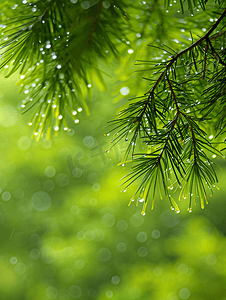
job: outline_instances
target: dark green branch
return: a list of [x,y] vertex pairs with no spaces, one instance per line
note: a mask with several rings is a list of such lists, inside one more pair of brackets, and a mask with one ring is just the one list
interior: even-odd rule
[[215,54],[215,55],[219,61],[222,65],[226,66],[226,62],[225,64],[219,55],[216,51],[211,42],[209,38],[207,36],[206,41],[207,39],[207,43],[209,43],[212,53]]

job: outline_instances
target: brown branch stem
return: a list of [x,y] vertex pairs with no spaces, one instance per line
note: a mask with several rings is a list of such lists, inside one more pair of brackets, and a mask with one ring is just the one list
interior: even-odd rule
[[191,116],[187,116],[186,114],[181,111],[180,111],[178,103],[176,97],[175,93],[172,86],[171,82],[167,76],[167,80],[168,82],[169,88],[173,97],[174,103],[175,103],[178,115],[181,114],[186,117],[191,118]]
[[210,37],[210,40],[214,39],[226,33],[226,30],[218,33],[217,33],[214,35]]
[[174,120],[171,128],[168,135],[164,146],[158,158],[158,160],[155,167],[158,167],[159,163],[166,148],[167,148],[170,134],[173,130],[177,122],[177,121],[179,114],[180,113],[177,113]]
[[167,76],[167,80],[168,82],[169,88],[173,97],[174,102],[176,106],[177,111],[178,115],[180,113],[179,106],[177,101],[176,96],[173,89],[170,81],[168,77]]

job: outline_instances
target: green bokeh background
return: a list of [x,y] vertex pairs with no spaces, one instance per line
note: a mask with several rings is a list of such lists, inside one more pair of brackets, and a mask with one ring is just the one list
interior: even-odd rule
[[[16,85],[18,74],[8,79],[1,79],[0,88],[1,105],[0,110],[0,229],[0,299],[8,300],[89,299],[137,299],[152,300],[207,299],[226,299],[226,260],[225,251],[226,245],[225,232],[226,228],[225,217],[225,172],[219,170],[219,188],[209,200],[209,204],[202,211],[198,202],[190,215],[187,211],[187,202],[180,203],[181,213],[177,214],[170,210],[168,200],[156,199],[154,211],[149,203],[146,216],[141,216],[142,204],[128,206],[129,200],[133,193],[133,187],[122,193],[118,180],[129,171],[129,167],[123,168],[117,165],[122,158],[126,144],[120,143],[107,154],[105,150],[109,148],[111,136],[104,136],[106,122],[112,119],[127,96],[120,95],[120,89],[108,79],[108,92],[101,92],[94,88],[93,100],[90,105],[91,117],[82,112],[79,116],[80,122],[76,125],[71,122],[71,129],[67,132],[62,132],[50,141],[44,138],[36,142],[27,131],[30,113],[21,116],[19,107],[25,95],[19,95],[19,89]],[[122,99],[118,102],[113,101],[116,96]],[[223,168],[226,164],[219,162]]]

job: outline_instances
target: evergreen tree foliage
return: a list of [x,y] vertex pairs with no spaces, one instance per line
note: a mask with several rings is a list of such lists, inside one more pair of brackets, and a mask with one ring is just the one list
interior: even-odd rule
[[[120,76],[116,80],[132,83],[134,96],[127,101],[116,119],[109,122],[109,132],[114,132],[112,146],[122,140],[126,141],[128,145],[122,164],[132,163],[132,170],[124,179],[123,186],[125,191],[133,182],[139,180],[139,184],[131,201],[143,202],[143,215],[150,198],[153,210],[155,197],[168,197],[172,209],[179,213],[179,208],[172,193],[179,190],[179,198],[188,199],[188,211],[192,212],[192,202],[200,201],[202,209],[217,182],[215,156],[223,157],[226,122],[226,39],[225,20],[226,14],[225,1],[182,0],[178,3],[174,1],[146,1],[92,0],[88,1],[74,0],[63,0],[13,1],[1,1],[1,54],[0,69],[6,68],[8,77],[18,70],[20,74],[21,89],[27,97],[22,103],[23,113],[31,109],[34,114],[29,124],[33,129],[33,136],[38,139],[46,132],[49,138],[53,129],[57,133],[61,128],[68,130],[67,120],[70,114],[78,124],[77,113],[84,109],[89,114],[89,102],[92,98],[92,87],[95,83],[102,92],[107,89],[100,66],[101,62],[110,64],[121,58],[121,69],[116,70]],[[138,74],[131,75],[134,56],[139,67]],[[143,146],[138,150],[139,140]]]

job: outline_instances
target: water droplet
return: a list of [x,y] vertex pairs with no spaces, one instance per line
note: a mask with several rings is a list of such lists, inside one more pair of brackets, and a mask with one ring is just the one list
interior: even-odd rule
[[79,113],[80,112],[82,111],[82,108],[79,108],[77,109]]
[[192,212],[192,208],[188,208],[188,212],[191,213]]
[[55,131],[58,131],[59,129],[60,128],[56,125],[53,127]]
[[180,210],[178,210],[174,212],[178,213],[176,214],[180,213]]
[[57,65],[57,69],[61,69],[62,66],[59,64]]
[[61,115],[59,115],[58,118],[60,120],[64,117]]
[[132,54],[134,51],[135,50],[129,49],[128,52],[130,54]]
[[73,122],[77,124],[78,122],[79,124],[79,120],[77,119]]
[[128,87],[124,87],[120,89],[120,93],[123,95],[127,95],[130,91]]
[[175,209],[172,205],[170,208],[173,212]]
[[87,87],[90,88],[93,86],[90,84],[88,84]]
[[76,115],[77,113],[77,111],[73,111],[72,114],[72,115]]

